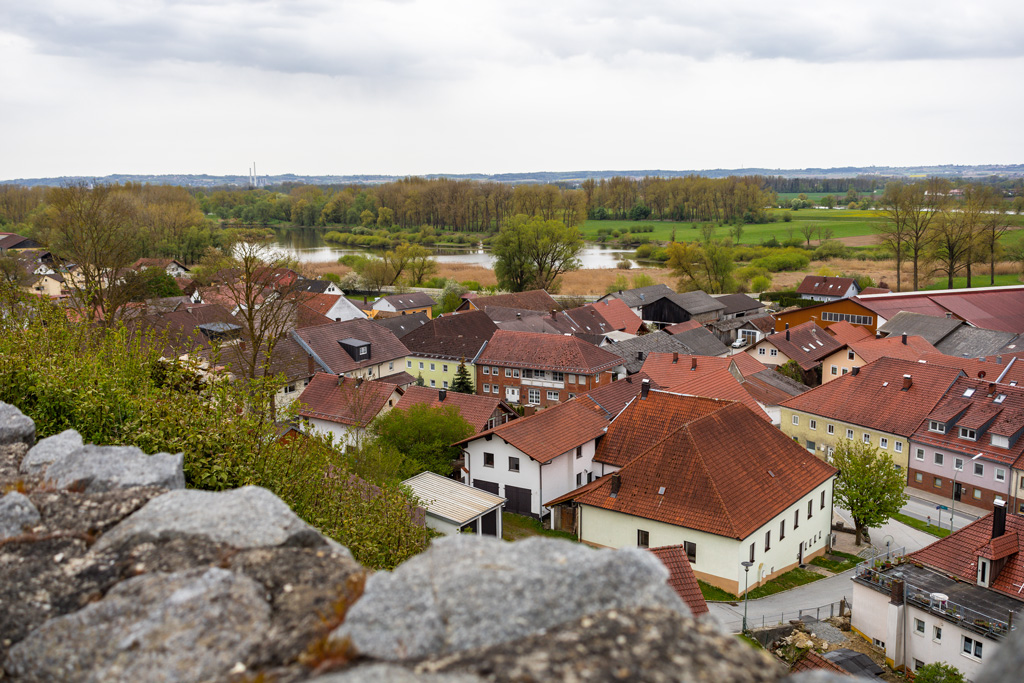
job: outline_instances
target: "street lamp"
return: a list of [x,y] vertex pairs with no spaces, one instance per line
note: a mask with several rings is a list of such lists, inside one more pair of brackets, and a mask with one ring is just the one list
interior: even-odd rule
[[755,564],[751,561],[744,561],[741,563],[745,570],[745,581],[744,602],[743,631],[747,631],[747,613],[748,597],[749,575],[749,569]]
[[[953,533],[955,507],[956,481],[957,476],[962,469],[956,469],[954,460],[954,468],[953,485],[951,495],[951,500],[950,533]],[[972,462],[983,456],[983,453],[979,453],[971,458]]]

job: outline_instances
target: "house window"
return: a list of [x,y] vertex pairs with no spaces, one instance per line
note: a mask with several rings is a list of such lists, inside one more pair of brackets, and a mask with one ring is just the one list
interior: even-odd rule
[[773,347],[770,351],[770,356],[774,356],[772,357],[778,356],[778,350],[774,348]]
[[758,349],[758,354],[764,356],[762,355],[766,355],[766,349],[763,347],[762,347]]
[[435,380],[431,379],[430,382],[430,386],[435,388],[436,384]]
[[422,362],[418,362],[418,366],[420,370],[424,369],[424,362],[420,361]]
[[749,547],[749,559],[750,563],[755,561],[755,551],[756,553],[755,543],[751,543]]
[[995,471],[995,481],[1000,482],[1004,482],[1006,473],[1004,469],[996,468]]
[[449,388],[449,384],[448,381],[443,381],[443,387],[444,389],[448,389]]
[[552,372],[552,381],[563,382],[564,380],[564,374],[561,372],[556,371]]
[[770,549],[770,530],[769,530],[765,532],[765,540],[764,542],[765,544],[764,549],[767,553]]
[[483,455],[483,466],[485,467],[494,468],[494,454],[485,452]]
[[696,561],[696,544],[691,542],[686,542],[684,541],[683,545],[689,562],[694,564]]
[[570,400],[576,398],[576,394],[572,393],[569,393],[568,395],[568,399]]
[[855,353],[852,349],[848,349],[848,360],[854,360],[855,358]]
[[933,420],[929,420],[929,431],[940,433],[945,433],[946,429],[945,423]]
[[394,370],[394,362],[392,361],[390,362],[389,363],[389,370]]
[[443,372],[448,372],[448,366],[447,364],[443,364],[442,366]]
[[520,465],[519,458],[515,456],[508,456],[508,468],[510,472],[520,472]]
[[637,530],[637,546],[641,548],[649,548],[649,532],[645,530]]
[[943,465],[944,457],[943,453],[936,452],[934,455],[934,464],[939,465],[939,466]]
[[521,374],[522,378],[527,378],[531,379],[534,378],[534,371],[531,369],[523,369]]
[[482,388],[483,393],[489,393],[490,391],[490,385],[485,383],[484,385],[483,383],[483,390]]
[[832,365],[830,369],[830,373],[833,377],[838,375],[838,368],[836,365]]
[[794,523],[793,528],[795,529],[799,528],[799,509],[798,509],[794,511]]
[[826,497],[826,493],[827,492],[823,491],[820,494],[820,509],[824,509],[825,505]]
[[982,490],[978,488],[975,488],[973,492],[973,497],[976,499],[980,499],[982,495]]
[[925,451],[921,448],[917,448],[915,452],[915,459],[923,461],[925,456]]
[[532,388],[528,390],[528,402],[531,404],[540,404],[540,390]]
[[407,368],[410,369],[412,368],[412,362],[411,360],[407,360]]
[[974,476],[984,476],[984,464],[975,462],[974,465]]
[[491,369],[491,373],[493,376],[497,376],[501,373],[499,373],[499,368],[497,367],[492,366]]
[[849,371],[848,368],[843,367],[845,368],[842,368],[842,375],[844,375],[848,374]]
[[435,371],[436,367],[435,368],[435,363],[430,363],[430,369],[431,371]]
[[862,437],[865,444],[870,444],[871,440],[871,438],[869,433],[863,433]]
[[288,393],[292,393],[296,391],[296,386],[295,382],[287,385],[286,384],[283,388],[283,393],[288,394]]
[[780,530],[779,537],[782,541],[785,537],[785,520],[780,520]]
[[846,438],[852,440],[854,437],[854,431],[851,429],[847,429],[846,432]]
[[1002,448],[1009,448],[1009,437],[992,434],[990,439],[992,446]]
[[982,657],[982,641],[963,636],[962,653],[970,657],[975,658],[980,660]]
[[582,484],[582,473],[577,473],[575,479],[577,488],[578,486],[579,488]]
[[579,459],[583,457],[583,451],[582,446],[577,446],[575,455],[576,459]]
[[960,427],[959,430],[959,437],[963,439],[975,441],[977,440],[977,434],[975,429]]
[[547,397],[548,401],[559,401],[559,392],[557,391],[547,390]]
[[483,366],[482,371],[484,375],[489,375],[490,373],[490,367],[488,366]]
[[816,420],[814,419],[810,419],[809,422],[809,428],[812,430],[816,430]]
[[925,621],[915,618],[914,622],[915,632],[916,633],[924,636],[925,630]]
[[514,378],[519,378],[520,376],[520,372],[518,369],[514,369],[512,372],[513,379]]
[[573,384],[577,383],[576,382],[576,375],[574,374],[569,374],[568,376],[567,374],[567,379],[568,383]]
[[882,641],[876,638],[873,638],[873,643],[876,647],[884,650],[886,646],[884,641]]
[[923,474],[920,472],[916,472],[915,475],[915,480],[918,484],[923,482]]
[[511,378],[512,376],[512,372],[511,368],[505,368],[505,377],[507,378]]
[[933,487],[937,488],[941,488],[942,486],[942,479],[936,476],[933,480]]
[[816,449],[816,445],[814,441],[807,440],[806,443],[807,450],[808,450],[813,453]]
[[813,515],[813,500],[809,500],[807,504],[807,519],[811,519]]
[[937,642],[941,642],[942,630],[941,626],[933,626],[933,640]]
[[903,443],[900,441],[898,441],[894,443],[894,448],[895,452],[900,453],[902,453],[903,449]]
[[887,449],[888,447],[888,439],[883,437],[881,437],[879,443],[879,447],[882,449]]
[[963,464],[964,462],[962,458],[956,457],[954,460],[954,469],[959,471],[963,471]]
[[793,415],[791,419],[792,419],[792,424],[795,425],[799,425],[799,416],[797,415]]

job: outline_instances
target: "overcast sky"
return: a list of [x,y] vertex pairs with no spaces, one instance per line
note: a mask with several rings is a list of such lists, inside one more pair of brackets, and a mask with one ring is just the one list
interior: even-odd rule
[[736,0],[280,0],[0,0],[0,179],[120,173],[245,174],[254,160],[261,174],[449,173],[597,169],[803,168],[813,166],[1024,163],[1024,1],[866,0],[851,2]]

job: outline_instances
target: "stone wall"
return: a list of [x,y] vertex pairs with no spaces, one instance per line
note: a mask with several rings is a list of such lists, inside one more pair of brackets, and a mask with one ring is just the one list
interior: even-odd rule
[[[666,583],[667,571],[651,554],[640,550],[605,551],[557,540],[537,538],[512,544],[472,535],[441,539],[391,573],[372,573],[357,565],[348,551],[296,517],[278,497],[254,486],[219,493],[184,489],[181,454],[146,455],[134,448],[87,446],[72,430],[35,443],[35,425],[12,406],[0,403],[0,678],[17,681],[448,681],[519,680],[781,681],[786,675],[783,666],[705,620],[696,620]],[[830,679],[817,675],[785,679],[804,682]]]

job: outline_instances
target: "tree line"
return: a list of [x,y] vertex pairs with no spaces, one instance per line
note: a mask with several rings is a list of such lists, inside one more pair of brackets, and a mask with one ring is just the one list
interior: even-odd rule
[[989,266],[989,285],[995,285],[995,265],[1002,255],[1001,237],[1008,229],[1005,213],[1008,207],[1001,190],[993,186],[973,183],[956,187],[947,179],[932,178],[912,183],[897,181],[887,184],[880,208],[887,219],[879,229],[881,242],[893,252],[896,263],[896,290],[902,291],[902,267],[909,261],[912,266],[912,289],[918,291],[922,277],[937,275],[946,277],[948,287],[952,289],[954,278],[964,273],[969,288],[975,275],[975,266],[985,264]]

